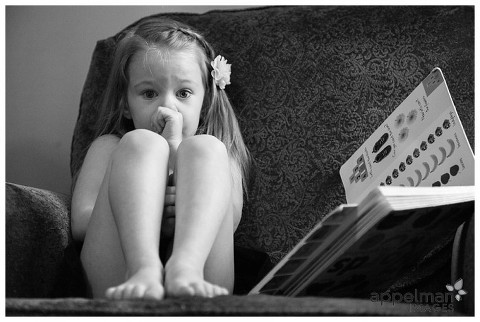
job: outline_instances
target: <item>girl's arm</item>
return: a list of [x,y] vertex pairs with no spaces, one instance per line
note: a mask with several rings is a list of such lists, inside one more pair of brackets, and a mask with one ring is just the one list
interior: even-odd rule
[[231,199],[232,205],[233,215],[234,231],[241,220],[243,204],[243,199],[242,178],[241,171],[238,165],[234,160],[230,160],[230,164],[232,176],[232,192]]
[[93,142],[88,151],[81,168],[74,188],[72,199],[71,221],[73,238],[78,241],[83,241],[92,212],[103,180],[108,166],[111,154],[117,145],[120,139],[113,135],[106,135],[98,138]]

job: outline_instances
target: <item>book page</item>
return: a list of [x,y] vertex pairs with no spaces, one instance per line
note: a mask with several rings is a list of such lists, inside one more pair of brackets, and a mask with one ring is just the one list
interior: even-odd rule
[[440,69],[436,67],[395,110],[349,159],[339,170],[345,190],[347,203],[357,203],[365,197],[375,187],[384,185],[405,186],[434,186],[453,185],[458,186],[474,184],[474,157],[449,92],[446,82]]

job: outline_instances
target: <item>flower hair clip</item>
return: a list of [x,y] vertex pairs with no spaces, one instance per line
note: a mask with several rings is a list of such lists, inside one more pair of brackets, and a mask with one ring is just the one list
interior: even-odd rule
[[223,56],[219,55],[211,62],[211,66],[213,67],[211,74],[217,86],[221,89],[225,89],[225,86],[230,84],[231,64],[227,64],[227,61]]

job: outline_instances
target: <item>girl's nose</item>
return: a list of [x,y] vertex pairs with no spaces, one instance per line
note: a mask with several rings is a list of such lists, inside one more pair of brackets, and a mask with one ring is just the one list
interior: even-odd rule
[[175,99],[174,95],[166,94],[161,96],[160,95],[158,102],[160,106],[169,108],[175,110],[176,110],[175,103]]

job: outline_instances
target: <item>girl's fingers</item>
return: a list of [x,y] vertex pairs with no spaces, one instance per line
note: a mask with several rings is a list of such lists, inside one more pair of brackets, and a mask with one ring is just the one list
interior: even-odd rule
[[164,127],[166,126],[166,123],[171,122],[177,122],[181,121],[182,117],[181,115],[176,108],[170,108],[159,106],[152,116],[152,122]]
[[167,206],[171,206],[175,205],[175,196],[173,195],[165,195],[164,205],[165,207]]
[[164,212],[161,226],[161,230],[162,234],[166,237],[171,237],[174,235],[175,225],[175,207],[173,206],[169,206],[164,208]]
[[156,111],[153,114],[151,118],[151,126],[153,131],[159,134],[161,134],[165,128],[167,123],[167,119],[171,119],[174,117],[173,113],[176,113],[170,109],[162,107],[158,107]]
[[168,180],[167,186],[175,186],[175,174],[173,173],[169,175]]
[[174,206],[175,204],[175,186],[168,186],[166,187],[164,204],[166,206]]
[[152,116],[151,121],[151,126],[153,131],[163,136],[167,141],[176,142],[181,142],[182,138],[183,117],[181,113],[179,113],[176,107],[169,108],[167,107],[159,106]]
[[164,209],[163,219],[164,217],[166,220],[172,218],[174,219],[175,215],[175,206],[166,206]]

